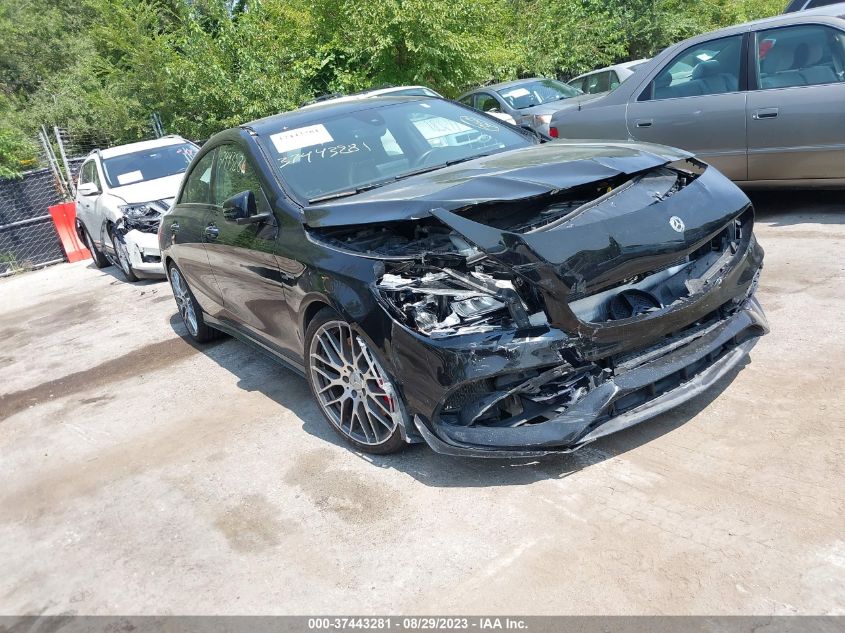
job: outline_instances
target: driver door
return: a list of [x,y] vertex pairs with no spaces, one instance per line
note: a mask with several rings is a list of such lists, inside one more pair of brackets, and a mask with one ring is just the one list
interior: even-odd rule
[[654,74],[644,91],[635,94],[627,109],[627,129],[632,139],[676,147],[690,151],[716,167],[732,180],[742,181],[747,179],[746,112],[747,93],[743,82],[743,35],[734,35],[692,45],[681,52]]
[[[251,336],[284,347],[289,336],[290,324],[282,275],[275,256],[279,226],[251,159],[243,147],[235,144],[223,144],[218,149],[212,188],[212,207],[204,228],[206,250],[228,321]],[[249,190],[254,194],[258,213],[271,213],[268,221],[238,225],[234,218],[224,217],[223,204],[228,198]]]

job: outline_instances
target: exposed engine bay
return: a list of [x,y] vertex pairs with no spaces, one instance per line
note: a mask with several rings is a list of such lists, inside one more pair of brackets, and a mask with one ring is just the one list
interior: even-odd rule
[[123,215],[119,220],[117,224],[118,230],[125,232],[132,230],[136,230],[146,233],[157,233],[162,215],[167,211],[169,204],[164,199],[147,203],[123,205],[121,208]]
[[[530,446],[532,450],[575,445],[650,416],[675,398],[702,390],[740,361],[768,325],[754,297],[763,254],[753,237],[753,210],[746,196],[719,173],[691,157],[627,170],[611,161],[569,164],[575,175],[543,166],[495,175],[484,185],[444,179],[390,217],[378,213],[385,194],[336,204],[333,215],[318,207],[304,215],[310,240],[337,251],[373,260],[372,295],[394,323],[391,350],[405,375],[425,375],[427,380],[408,380],[402,387],[412,407],[424,412],[416,421],[417,430],[437,451],[462,453]],[[603,171],[608,177],[590,178]]]
[[[436,337],[487,331],[501,327],[525,327],[549,325],[540,290],[516,268],[484,252],[464,235],[435,218],[415,222],[399,222],[388,225],[343,227],[320,231],[320,238],[345,249],[383,258],[385,270],[376,287],[395,316],[410,327],[426,335]],[[503,231],[528,236],[549,231],[560,231],[577,222],[580,216],[603,205],[617,207],[629,203],[634,210],[667,199],[701,174],[701,164],[686,160],[688,169],[659,168],[632,177],[622,177],[540,197],[512,202],[478,205],[460,210],[462,218]],[[628,319],[665,308],[699,290],[715,264],[740,240],[742,221],[737,219],[692,253],[682,255],[669,266],[636,274],[594,294],[569,290],[570,308],[583,321],[598,322]]]

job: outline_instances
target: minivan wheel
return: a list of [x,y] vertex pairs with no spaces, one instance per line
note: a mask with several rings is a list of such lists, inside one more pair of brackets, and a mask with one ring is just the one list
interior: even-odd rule
[[85,242],[94,263],[97,268],[100,269],[109,266],[110,263],[106,256],[97,249],[94,245],[90,235],[87,229],[83,229]]
[[172,264],[169,271],[170,283],[179,312],[191,338],[200,343],[204,343],[219,337],[220,333],[206,324],[204,320],[202,311],[195,299],[184,277],[176,265]]
[[334,311],[326,308],[320,311],[308,326],[306,334],[306,374],[314,397],[334,430],[355,447],[363,452],[381,454],[395,452],[404,446],[400,424],[403,418],[403,409],[393,382],[367,343]]

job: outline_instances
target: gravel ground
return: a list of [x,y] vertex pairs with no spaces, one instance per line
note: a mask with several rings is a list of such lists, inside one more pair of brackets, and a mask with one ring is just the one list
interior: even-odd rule
[[845,614],[845,333],[845,210],[841,194],[758,195],[758,237],[768,253],[759,294],[773,329],[756,347],[747,363],[706,394],[659,418],[595,443],[574,454],[527,462],[479,461],[438,456],[422,445],[395,457],[374,458],[357,455],[341,445],[312,402],[305,381],[230,338],[199,350],[185,341],[168,285],[160,282],[122,283],[113,269],[97,270],[88,262],[62,265],[0,281],[0,614],[476,613],[565,614]]

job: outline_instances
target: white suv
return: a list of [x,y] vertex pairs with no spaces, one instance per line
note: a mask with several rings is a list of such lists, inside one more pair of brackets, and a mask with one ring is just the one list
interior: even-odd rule
[[157,232],[161,215],[169,209],[177,193],[183,174],[198,150],[196,145],[178,136],[169,136],[162,138],[93,151],[81,166],[76,195],[77,231],[89,249],[98,268],[113,264],[119,267],[128,281],[135,281],[140,277],[164,276],[157,236]]

